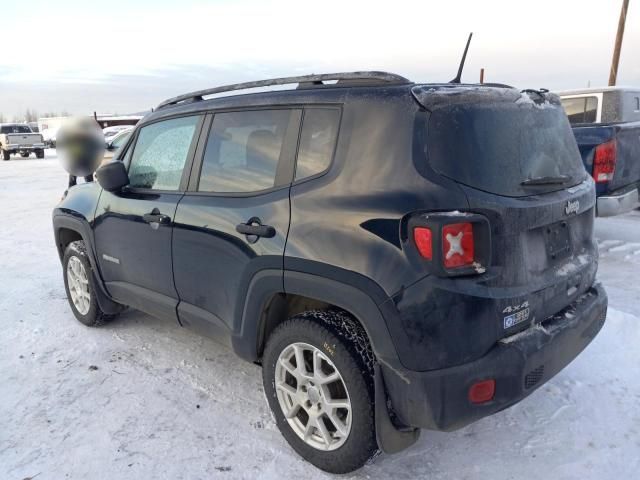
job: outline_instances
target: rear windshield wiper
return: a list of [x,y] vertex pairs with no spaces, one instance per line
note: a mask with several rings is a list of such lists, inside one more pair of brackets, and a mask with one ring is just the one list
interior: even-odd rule
[[571,177],[567,175],[562,175],[558,176],[548,176],[531,178],[521,182],[521,185],[526,186],[546,185],[557,184],[564,184],[568,182]]

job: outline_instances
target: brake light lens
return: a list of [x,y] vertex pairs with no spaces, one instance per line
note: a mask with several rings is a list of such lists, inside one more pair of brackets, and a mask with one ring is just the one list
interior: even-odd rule
[[415,227],[414,230],[414,240],[418,250],[421,256],[431,261],[433,257],[432,232],[430,228],[422,227]]
[[617,153],[616,140],[611,140],[611,141],[598,145],[595,149],[593,165],[593,177],[596,183],[604,183],[612,180],[614,175]]
[[496,383],[494,379],[489,379],[478,382],[472,385],[469,390],[468,397],[471,402],[475,404],[485,403],[493,399],[495,394],[495,383]]
[[442,231],[443,263],[446,268],[454,268],[473,265],[474,259],[474,245],[473,228],[471,223],[456,223],[443,226]]

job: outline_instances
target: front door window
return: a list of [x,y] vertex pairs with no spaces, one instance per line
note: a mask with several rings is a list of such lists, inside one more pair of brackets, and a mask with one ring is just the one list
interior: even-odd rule
[[179,189],[183,171],[200,117],[196,116],[188,116],[157,122],[141,128],[132,155],[129,171],[130,187],[135,188],[174,191]]

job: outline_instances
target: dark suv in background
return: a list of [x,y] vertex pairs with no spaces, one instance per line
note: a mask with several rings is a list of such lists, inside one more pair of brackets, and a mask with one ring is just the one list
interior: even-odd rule
[[[299,454],[323,470],[340,473],[358,469],[380,449],[392,453],[412,444],[421,429],[454,430],[520,401],[562,369],[596,336],[605,319],[608,298],[596,280],[597,249],[593,234],[595,196],[593,179],[587,175],[566,117],[557,97],[542,90],[519,90],[502,85],[415,84],[402,77],[379,71],[286,78],[220,87],[167,100],[140,122],[114,161],[97,170],[98,183],[74,185],[53,212],[55,240],[63,264],[65,285],[74,315],[86,325],[98,325],[129,306],[217,338],[244,359],[263,365],[264,390],[280,431]],[[297,88],[210,98],[220,92],[297,83]]]

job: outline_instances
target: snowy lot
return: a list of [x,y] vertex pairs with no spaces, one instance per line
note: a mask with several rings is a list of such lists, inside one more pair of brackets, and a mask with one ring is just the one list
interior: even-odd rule
[[[50,214],[65,187],[66,176],[51,151],[44,160],[16,158],[0,164],[0,451],[0,479],[75,479],[330,478],[303,461],[288,447],[272,421],[262,394],[260,368],[240,360],[224,347],[172,324],[131,310],[104,328],[90,329],[76,321],[67,304],[59,262],[53,241]],[[423,432],[420,442],[399,455],[379,457],[359,472],[343,478],[516,479],[613,479],[638,478],[640,455],[640,211],[622,217],[597,220],[597,235],[601,248],[600,278],[606,285],[610,299],[609,317],[600,335],[568,368],[517,406],[454,433]]]

